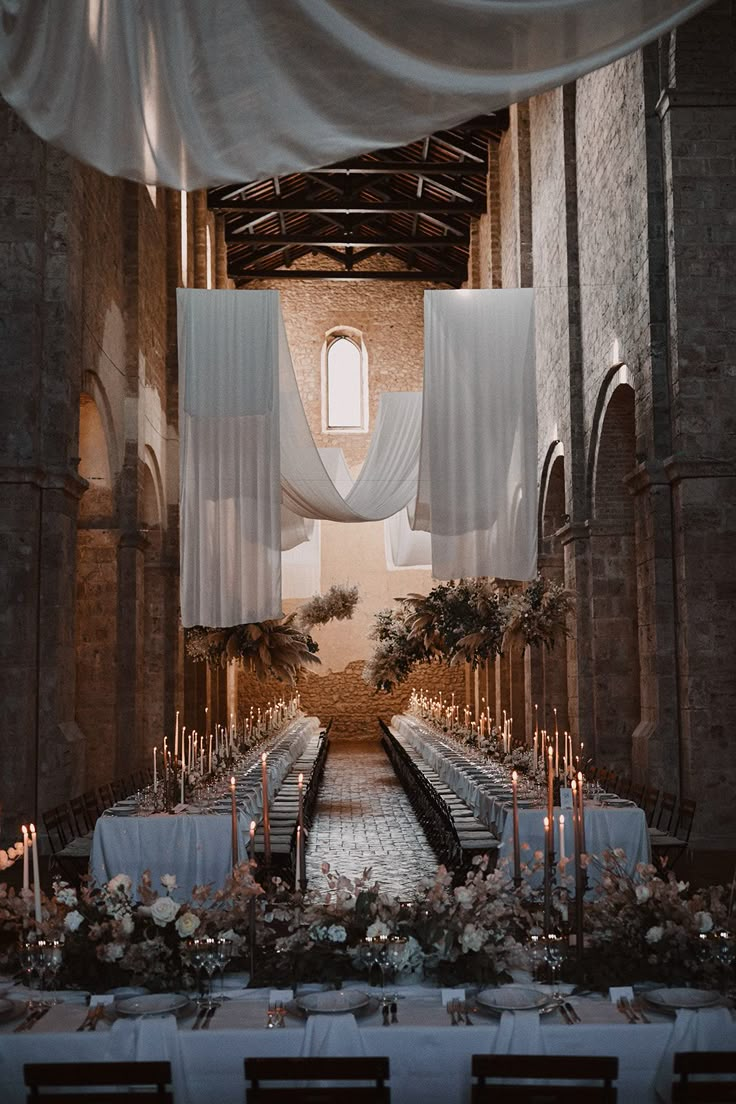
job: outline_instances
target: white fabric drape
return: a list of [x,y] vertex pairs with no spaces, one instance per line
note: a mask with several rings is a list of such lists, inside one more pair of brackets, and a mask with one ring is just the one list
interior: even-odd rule
[[298,391],[276,291],[179,290],[180,427],[181,603],[183,625],[225,626],[281,616],[281,550],[296,548],[312,530],[303,518],[353,522],[381,520],[405,507],[416,493],[421,422],[421,395],[397,393],[381,396],[376,427],[366,461],[354,483],[339,450],[329,450],[323,458],[314,443]]
[[411,568],[431,570],[431,561],[432,551],[430,533],[421,531],[412,531],[410,523],[409,512],[406,508],[384,521],[384,538],[386,565],[389,571],[399,570]]
[[564,83],[628,53],[706,7],[709,0],[377,0],[70,0],[0,0],[0,91],[36,134],[110,175],[183,189],[250,180],[323,165],[378,148],[398,145]]
[[282,575],[282,599],[306,599],[321,592],[321,522],[313,521],[308,539],[287,551],[282,551],[281,565]]
[[278,380],[273,368],[278,347],[278,317],[273,308],[277,293],[177,289],[180,384],[180,519],[181,613],[183,625],[227,626],[281,616],[281,506],[278,476],[279,457]]
[[527,289],[425,292],[425,367],[420,473],[413,528],[431,532],[432,570],[435,578],[446,579],[465,575],[527,580],[536,576],[537,530],[537,446],[533,306],[533,290]]

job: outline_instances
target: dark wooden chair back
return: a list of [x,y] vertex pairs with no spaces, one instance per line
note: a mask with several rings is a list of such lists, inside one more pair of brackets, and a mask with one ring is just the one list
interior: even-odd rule
[[90,825],[90,829],[93,829],[101,812],[98,796],[94,790],[89,790],[84,793],[81,799],[83,803],[87,819]]
[[87,808],[84,796],[78,795],[70,800],[69,805],[74,821],[76,828],[76,835],[82,836],[91,831],[94,825],[94,820],[90,821],[90,817]]
[[656,826],[660,831],[668,832],[674,827],[675,821],[675,809],[677,801],[676,794],[664,791],[661,794],[659,810]]
[[[134,1099],[137,1104],[173,1104],[174,1100],[171,1084],[170,1062],[112,1062],[34,1063],[24,1065],[25,1083],[28,1089],[28,1103],[47,1101],[57,1104],[77,1104],[89,1100],[91,1104],[119,1104],[124,1095]],[[122,1087],[133,1091],[123,1094],[116,1090]],[[81,1093],[80,1089],[95,1089],[94,1093]]]
[[690,799],[682,799],[678,813],[677,821],[674,830],[674,834],[682,841],[683,845],[687,845],[690,837],[696,809],[696,802]]
[[[675,1104],[715,1104],[715,1102],[736,1102],[736,1050],[718,1052],[692,1052],[676,1053],[674,1057],[674,1073],[680,1077],[672,1085],[672,1099]],[[734,1080],[723,1080],[730,1076]]]
[[[316,1058],[245,1058],[245,1076],[249,1083],[246,1096],[247,1104],[346,1104],[390,1104],[390,1089],[385,1083],[389,1077],[389,1059],[385,1057],[350,1057]],[[277,1082],[279,1087],[267,1087],[263,1082]],[[313,1087],[305,1086],[308,1081],[318,1082]],[[323,1085],[333,1080],[336,1085]],[[355,1083],[373,1082],[368,1085]]]
[[115,801],[121,801],[131,793],[132,787],[129,785],[128,780],[120,779],[115,779],[110,785],[111,790]]
[[67,803],[54,807],[41,815],[45,826],[52,852],[55,855],[62,851],[75,837],[75,826],[70,807]]
[[614,1083],[618,1074],[618,1059],[614,1057],[515,1055],[472,1055],[472,1072],[474,1079],[471,1097],[472,1104],[498,1104],[502,1101],[518,1101],[532,1104],[615,1104],[618,1095]]
[[115,798],[112,786],[109,782],[98,787],[98,804],[102,810],[110,808],[115,802]]
[[642,801],[642,807],[645,813],[648,825],[652,826],[654,822],[654,817],[658,805],[660,790],[655,786],[648,786],[645,789]]
[[638,784],[634,785],[632,784],[629,789],[628,796],[629,800],[630,800],[641,806],[644,797],[645,789],[644,784]]

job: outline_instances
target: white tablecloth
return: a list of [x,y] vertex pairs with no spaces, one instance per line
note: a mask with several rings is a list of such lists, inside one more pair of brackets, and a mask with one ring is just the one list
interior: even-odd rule
[[[0,1082],[3,1104],[25,1104],[22,1068],[26,1061],[143,1060],[164,1059],[172,1062],[176,1104],[242,1104],[244,1097],[243,1059],[248,1056],[303,1056],[309,1036],[302,1023],[288,1017],[286,1030],[264,1028],[268,991],[252,991],[244,1001],[231,1001],[216,1014],[209,1031],[188,1031],[191,1020],[178,1026],[172,1017],[134,1021],[118,1020],[110,1031],[102,1028],[93,1035],[73,1031],[85,1012],[80,1006],[68,1014],[68,1030],[62,1032],[63,1012],[49,1024],[54,1011],[30,1033],[12,1034],[10,1025],[0,1035]],[[519,1051],[513,1017],[500,1022],[475,1013],[472,1026],[451,1028],[438,991],[416,989],[399,1000],[399,1025],[383,1027],[378,1012],[358,1022],[361,1049],[368,1055],[386,1055],[390,1059],[392,1100],[397,1104],[466,1104],[470,1098],[472,1053]],[[630,1025],[609,1003],[574,999],[584,1023],[570,1027],[554,1016],[542,1018],[540,1030],[529,1033],[528,1024],[519,1024],[519,1044],[537,1037],[539,1053],[567,1055],[611,1055],[619,1058],[619,1101],[634,1104],[654,1104],[669,1097],[656,1097],[659,1066],[670,1068],[673,1042],[697,1049],[736,1049],[736,1024],[723,1009],[686,1013],[691,1024],[661,1017],[650,1024]],[[319,1049],[323,1056],[329,1052],[330,1031],[319,1030]],[[669,1079],[660,1077],[659,1086],[667,1086]],[[343,1030],[334,1033],[344,1044]]]
[[[129,874],[136,888],[144,871],[150,869],[154,888],[160,888],[160,876],[175,873],[180,890],[189,893],[194,885],[212,883],[216,889],[222,886],[232,870],[231,816],[229,810],[218,813],[184,813],[173,815],[124,816],[104,815],[97,820],[93,839],[90,866],[94,880],[102,884],[118,873]],[[318,718],[302,717],[296,719],[275,741],[268,753],[269,796],[273,797],[294,761],[301,755],[307,743],[319,730]],[[238,799],[239,855],[245,859],[249,835],[250,821],[259,816],[262,801],[260,761],[238,777]]]
[[[395,715],[391,723],[396,732],[408,739],[437,773],[470,807],[478,818],[496,832],[501,842],[499,858],[513,859],[513,825],[507,792],[501,792],[499,780],[502,774],[498,764],[489,768],[487,782],[482,779],[482,767],[465,757],[416,718],[405,715]],[[645,813],[638,807],[606,807],[587,801],[585,805],[585,846],[589,854],[601,856],[604,851],[620,848],[626,853],[625,868],[632,875],[638,863],[652,861]],[[520,808],[519,813],[520,840],[530,848],[521,855],[523,861],[544,847],[544,833],[543,822],[547,808]],[[566,857],[571,857],[573,844],[571,818],[566,838]],[[598,880],[598,868],[594,863],[588,870],[589,881],[593,884]],[[555,820],[564,809],[555,808]],[[498,782],[498,792],[493,792]]]

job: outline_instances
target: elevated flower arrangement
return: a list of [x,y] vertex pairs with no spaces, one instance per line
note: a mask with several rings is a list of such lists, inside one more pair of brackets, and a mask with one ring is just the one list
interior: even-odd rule
[[[530,876],[538,873],[544,856],[521,845],[526,857],[520,885],[516,888],[506,863],[491,871],[485,858],[477,861],[460,886],[443,866],[407,901],[385,894],[367,869],[359,879],[350,880],[322,864],[324,882],[304,892],[293,891],[276,877],[264,888],[255,881],[251,863],[240,864],[222,891],[197,886],[185,901],[171,876],[164,876],[160,892],[146,876],[135,897],[130,879],[122,873],[100,888],[84,884],[79,892],[59,882],[52,897],[42,899],[42,921],[35,925],[32,895],[0,885],[0,969],[17,970],[20,943],[34,932],[38,938],[65,940],[62,984],[100,990],[123,984],[143,984],[154,990],[170,990],[191,982],[187,939],[205,936],[228,938],[247,967],[254,949],[254,985],[305,980],[335,982],[366,975],[371,959],[370,950],[395,940],[401,952],[393,964],[405,979],[434,978],[438,983],[506,981],[517,970],[535,970],[543,927],[543,902]],[[729,931],[730,916],[722,886],[693,891],[670,872],[663,877],[650,865],[640,865],[633,878],[625,873],[622,851],[586,859],[603,867],[594,899],[586,905],[585,971],[587,983],[602,987],[641,980],[718,985],[733,965],[733,940]],[[569,878],[562,866],[553,904],[554,929],[565,938],[569,935]]]

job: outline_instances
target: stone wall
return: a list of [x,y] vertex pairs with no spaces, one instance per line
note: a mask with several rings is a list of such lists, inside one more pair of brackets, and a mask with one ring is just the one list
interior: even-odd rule
[[[449,701],[454,692],[457,703],[465,700],[466,684],[464,668],[433,665],[422,665],[417,667],[408,681],[390,693],[374,691],[362,678],[363,663],[358,660],[347,664],[344,670],[323,675],[312,673],[301,676],[296,687],[301,695],[302,707],[308,715],[317,715],[324,724],[332,720],[331,737],[354,739],[375,738],[378,734],[377,717],[389,721],[392,715],[405,710],[413,688],[442,693]],[[238,681],[238,711],[245,718],[253,705],[256,709],[291,693],[292,689],[277,681],[259,682],[245,672],[241,672]]]

